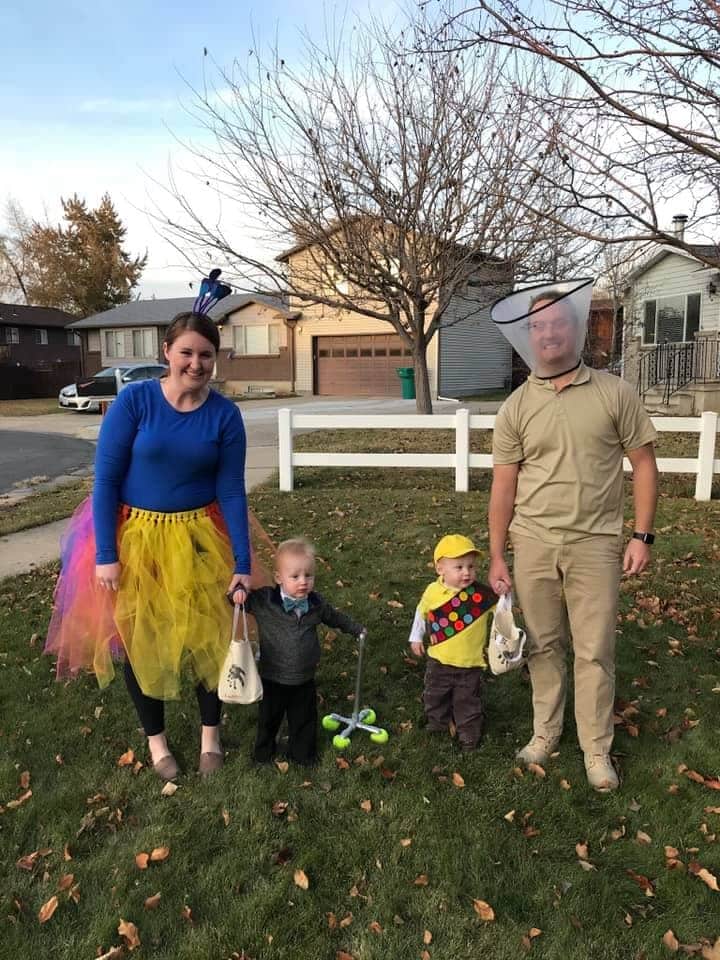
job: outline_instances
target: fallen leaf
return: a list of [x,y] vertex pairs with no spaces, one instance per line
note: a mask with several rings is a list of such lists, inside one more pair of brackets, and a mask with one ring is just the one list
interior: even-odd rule
[[386,605],[396,608],[400,609],[404,607],[403,603],[396,600],[389,600]]
[[60,877],[58,884],[58,890],[62,892],[69,889],[73,885],[74,881],[74,874],[65,874]]
[[492,907],[485,901],[477,899],[473,899],[473,907],[478,916],[485,922],[490,922],[495,920],[495,913]]
[[539,778],[546,778],[546,772],[544,768],[539,764],[535,763],[531,763],[527,765],[527,770],[532,773]]
[[412,843],[412,839],[410,838],[404,838],[400,840],[400,845],[403,847],[409,847]]
[[124,948],[121,946],[116,946],[110,948],[107,952],[95,958],[95,960],[120,960],[124,955]]
[[292,850],[288,847],[284,847],[273,855],[273,861],[278,865],[283,866],[289,862],[292,858]]
[[559,783],[560,787],[564,790],[566,790],[566,791],[571,789],[571,784],[565,779],[561,779]]
[[338,922],[338,926],[341,928],[346,928],[352,924],[353,920],[353,913],[349,913]]
[[631,869],[627,869],[626,872],[638,885],[645,892],[647,896],[654,896],[654,887],[651,881],[646,877],[637,873]]
[[460,789],[464,788],[465,784],[464,779],[459,772],[455,771],[452,775],[452,781],[454,785]]
[[135,863],[138,868],[139,869],[143,870],[147,869],[149,861],[149,855],[145,852],[141,852],[135,855]]
[[231,821],[230,813],[227,809],[223,808],[221,812],[221,816],[224,823],[225,827],[228,827]]
[[679,948],[679,943],[672,929],[668,929],[662,938],[662,942],[666,948],[673,952],[677,952]]
[[194,925],[194,919],[193,921],[192,911],[189,905],[185,904],[181,911],[181,918],[191,925]]
[[383,929],[378,921],[373,921],[368,925],[368,929],[375,934],[378,935],[382,934]]
[[275,765],[280,772],[284,774],[288,772],[289,766],[288,761],[282,761],[276,760]]
[[336,960],[356,960],[353,956],[345,951],[339,949],[336,953]]
[[516,812],[514,808],[507,813],[503,817],[506,821],[510,823],[514,822]]
[[161,790],[161,795],[165,797],[173,796],[177,791],[179,789],[178,785],[171,781],[167,781],[164,785]]
[[161,897],[161,893],[157,891],[157,893],[146,898],[144,902],[144,906],[146,910],[153,910],[157,908],[160,902]]
[[420,955],[420,960],[431,960],[431,956],[430,954],[427,950],[423,950]]
[[529,930],[528,935],[529,938],[532,939],[536,938],[542,935],[542,929],[534,927]]
[[26,790],[29,788],[31,776],[29,771],[26,770],[21,773],[19,779],[19,785],[22,790]]
[[64,847],[63,855],[63,859],[67,862],[73,859],[67,842]]
[[328,926],[330,930],[336,929],[337,925],[337,920],[336,916],[332,911],[326,914]]
[[136,925],[132,922],[121,919],[118,928],[118,933],[125,941],[125,945],[130,952],[141,945],[140,939]]
[[718,937],[712,946],[703,946],[702,955],[703,960],[720,960],[720,937]]
[[636,834],[636,839],[640,844],[645,845],[650,845],[652,842],[652,838],[646,833],[644,831],[638,830]]
[[581,859],[577,861],[579,866],[586,872],[595,871],[597,870],[596,866],[587,860]]
[[423,942],[426,946],[431,944],[433,937],[432,933],[426,929],[423,935]]
[[372,804],[371,800],[367,799],[360,802],[360,807],[364,812],[369,813],[372,811]]
[[699,869],[695,875],[705,883],[711,890],[718,891],[720,890],[717,879],[710,871],[704,868]]
[[117,761],[117,765],[120,767],[131,765],[135,762],[135,757],[133,749],[128,749],[125,753],[120,756]]
[[349,769],[350,765],[348,761],[343,757],[335,757],[335,763],[338,769],[345,770]]
[[166,846],[163,846],[154,848],[150,854],[150,861],[155,862],[162,862],[168,859],[170,855],[170,848]]
[[414,881],[413,880],[414,885],[421,886],[427,886],[429,882],[428,875],[422,874],[416,877]]
[[28,801],[32,796],[32,790],[28,789],[26,792],[16,799],[9,801],[5,804],[6,809],[16,809]]
[[284,815],[287,811],[288,805],[288,801],[276,801],[272,804],[271,811],[273,815],[279,817]]
[[41,907],[38,914],[38,919],[41,924],[46,923],[52,917],[58,906],[58,897],[54,895],[45,903]]
[[582,860],[588,860],[588,846],[587,842],[583,843],[577,843],[575,846],[575,850],[578,857]]
[[707,814],[720,814],[720,807],[714,806],[706,806],[703,811]]
[[309,880],[307,876],[303,870],[297,869],[294,873],[293,877],[295,885],[304,890],[307,890],[309,887]]
[[664,849],[664,853],[667,859],[675,859],[679,858],[679,850],[674,847],[665,845]]

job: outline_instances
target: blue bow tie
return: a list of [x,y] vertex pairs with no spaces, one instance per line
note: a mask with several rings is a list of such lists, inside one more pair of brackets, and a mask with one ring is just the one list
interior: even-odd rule
[[284,610],[287,612],[292,612],[299,611],[301,615],[308,613],[309,605],[307,597],[301,598],[294,598],[283,595],[282,599]]

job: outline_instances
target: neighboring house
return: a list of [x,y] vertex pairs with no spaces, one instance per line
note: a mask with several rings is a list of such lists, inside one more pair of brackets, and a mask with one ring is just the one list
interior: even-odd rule
[[[396,369],[413,365],[411,350],[387,322],[324,306],[297,302],[288,305],[270,295],[230,295],[209,312],[220,328],[221,345],[215,374],[227,393],[290,392],[325,395],[401,396],[401,383]],[[489,304],[511,288],[507,265],[496,261],[482,265],[465,290],[453,298],[446,315],[447,321],[428,348],[428,364],[433,395],[460,397],[506,387],[510,382],[511,349],[489,320]],[[135,301],[75,322],[71,328],[81,334],[85,375],[121,361],[154,361],[161,358],[162,337],[175,314],[191,309],[195,298]],[[293,271],[293,258],[306,248],[298,247],[278,257]]]
[[[224,382],[227,393],[244,393],[250,388],[289,392],[294,390],[294,352],[293,327],[298,314],[287,309],[279,299],[259,294],[255,295],[230,295],[209,312],[220,328],[221,344],[216,371],[217,380]],[[178,313],[191,311],[195,297],[133,301],[75,322],[71,327],[81,336],[85,375],[91,375],[100,369],[124,361],[141,362],[163,360],[162,343],[167,328]]]
[[[412,351],[388,322],[322,304],[314,304],[291,297],[290,304],[299,314],[295,328],[296,388],[298,392],[332,396],[401,396],[401,382],[397,374],[398,367],[413,367]],[[508,263],[489,258],[482,262],[466,287],[454,296],[443,319],[443,324],[428,346],[427,361],[431,391],[434,396],[457,398],[510,387],[512,352],[509,344],[490,321],[489,308],[492,302],[512,290],[512,273]],[[301,275],[308,248],[306,244],[299,244],[277,257],[278,261],[287,265],[289,283],[292,287],[294,269]],[[338,290],[343,278],[334,278]]]
[[[662,246],[652,257],[639,266],[628,276],[624,293],[625,341],[623,355],[623,376],[636,384],[646,406],[653,412],[680,415],[698,414],[706,410],[720,411],[720,269],[709,267],[690,253],[681,252],[670,246]],[[693,253],[714,256],[720,252],[715,246],[695,245]]]
[[80,338],[68,326],[73,320],[72,316],[59,309],[6,303],[0,303],[0,399],[19,399],[54,396],[62,386],[81,375],[81,359]]

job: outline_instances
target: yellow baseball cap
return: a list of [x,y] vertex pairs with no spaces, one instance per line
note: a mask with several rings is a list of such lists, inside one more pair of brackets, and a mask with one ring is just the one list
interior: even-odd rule
[[442,537],[435,547],[433,557],[436,564],[441,558],[456,558],[469,553],[480,553],[470,539],[462,535],[456,534],[452,534]]

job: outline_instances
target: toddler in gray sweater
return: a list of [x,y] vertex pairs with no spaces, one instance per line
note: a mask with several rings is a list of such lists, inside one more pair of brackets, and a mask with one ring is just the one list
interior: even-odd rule
[[321,655],[317,627],[321,623],[357,637],[365,629],[347,615],[336,609],[314,590],[315,554],[313,546],[306,540],[297,538],[279,544],[275,560],[275,586],[259,588],[247,594],[241,587],[232,595],[235,603],[244,603],[257,622],[260,650],[259,670],[263,681],[263,698],[260,702],[254,758],[257,762],[270,762],[275,754],[277,734],[284,716],[288,723],[288,757],[299,764],[310,765],[317,759],[317,705],[315,673]]

